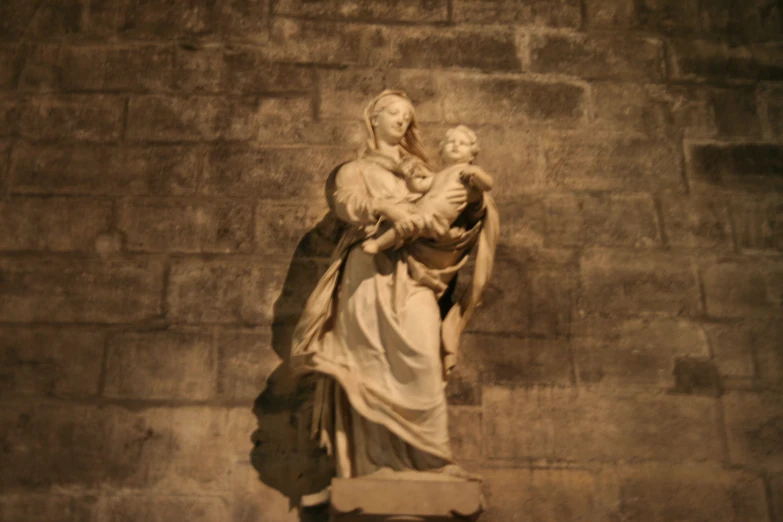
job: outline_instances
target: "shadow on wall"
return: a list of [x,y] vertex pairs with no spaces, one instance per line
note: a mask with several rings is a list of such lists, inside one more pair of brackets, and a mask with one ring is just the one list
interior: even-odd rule
[[[255,401],[253,411],[258,421],[258,427],[252,435],[253,448],[250,453],[251,461],[262,482],[289,497],[289,506],[298,508],[303,495],[319,491],[328,485],[334,473],[331,459],[310,435],[313,392],[316,380],[311,376],[296,379],[292,376],[286,362],[276,368],[267,381],[265,388]],[[331,210],[318,224],[304,235],[298,243],[289,266],[282,291],[274,306],[274,319],[272,327],[272,347],[283,362],[289,358],[293,330],[303,311],[307,299],[328,267],[328,260],[345,227]],[[326,508],[300,509],[300,519],[304,522],[317,522],[329,520]],[[333,190],[334,178],[340,164],[329,175],[325,188],[328,201]]]

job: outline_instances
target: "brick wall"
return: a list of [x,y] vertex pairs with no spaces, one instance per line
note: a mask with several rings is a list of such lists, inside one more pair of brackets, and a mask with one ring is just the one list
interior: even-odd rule
[[394,0],[4,0],[0,5],[0,519],[7,521],[321,521],[323,514],[290,512],[289,505],[328,474],[328,466],[306,440],[307,382],[296,388],[279,368],[293,321],[321,271],[336,228],[324,215],[323,183],[334,166],[351,157],[362,140],[361,109],[382,88],[404,88],[415,101],[430,151],[447,126],[463,122],[475,128],[482,143],[481,163],[494,175],[503,224],[497,271],[483,308],[465,338],[461,365],[449,388],[455,449],[462,463],[486,476],[487,521],[783,522],[783,340],[783,14],[776,0]]

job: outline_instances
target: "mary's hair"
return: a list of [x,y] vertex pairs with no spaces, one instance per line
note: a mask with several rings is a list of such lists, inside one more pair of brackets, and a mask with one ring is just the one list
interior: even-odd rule
[[415,109],[409,97],[403,91],[395,90],[384,90],[369,103],[364,112],[364,117],[365,123],[369,136],[364,149],[377,150],[377,143],[374,129],[372,125],[372,120],[389,105],[397,101],[402,101],[408,104],[411,110],[411,120],[408,128],[400,143],[400,147],[408,153],[417,157],[426,163],[428,160],[422,144],[419,133],[419,128],[415,113]]

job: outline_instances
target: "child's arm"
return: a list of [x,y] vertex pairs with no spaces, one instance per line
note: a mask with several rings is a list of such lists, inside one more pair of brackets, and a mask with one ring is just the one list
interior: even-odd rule
[[493,180],[491,176],[478,166],[471,165],[460,173],[460,177],[464,184],[465,183],[471,185],[483,192],[487,192],[491,190],[493,186]]

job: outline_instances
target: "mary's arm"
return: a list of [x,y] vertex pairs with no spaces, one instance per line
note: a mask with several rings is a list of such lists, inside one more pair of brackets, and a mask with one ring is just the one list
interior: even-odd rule
[[406,220],[411,216],[413,208],[409,203],[392,198],[385,198],[373,197],[367,187],[360,168],[352,163],[348,163],[339,170],[335,178],[334,209],[338,218],[350,224],[358,226],[369,226],[377,224],[382,217],[394,223]]

